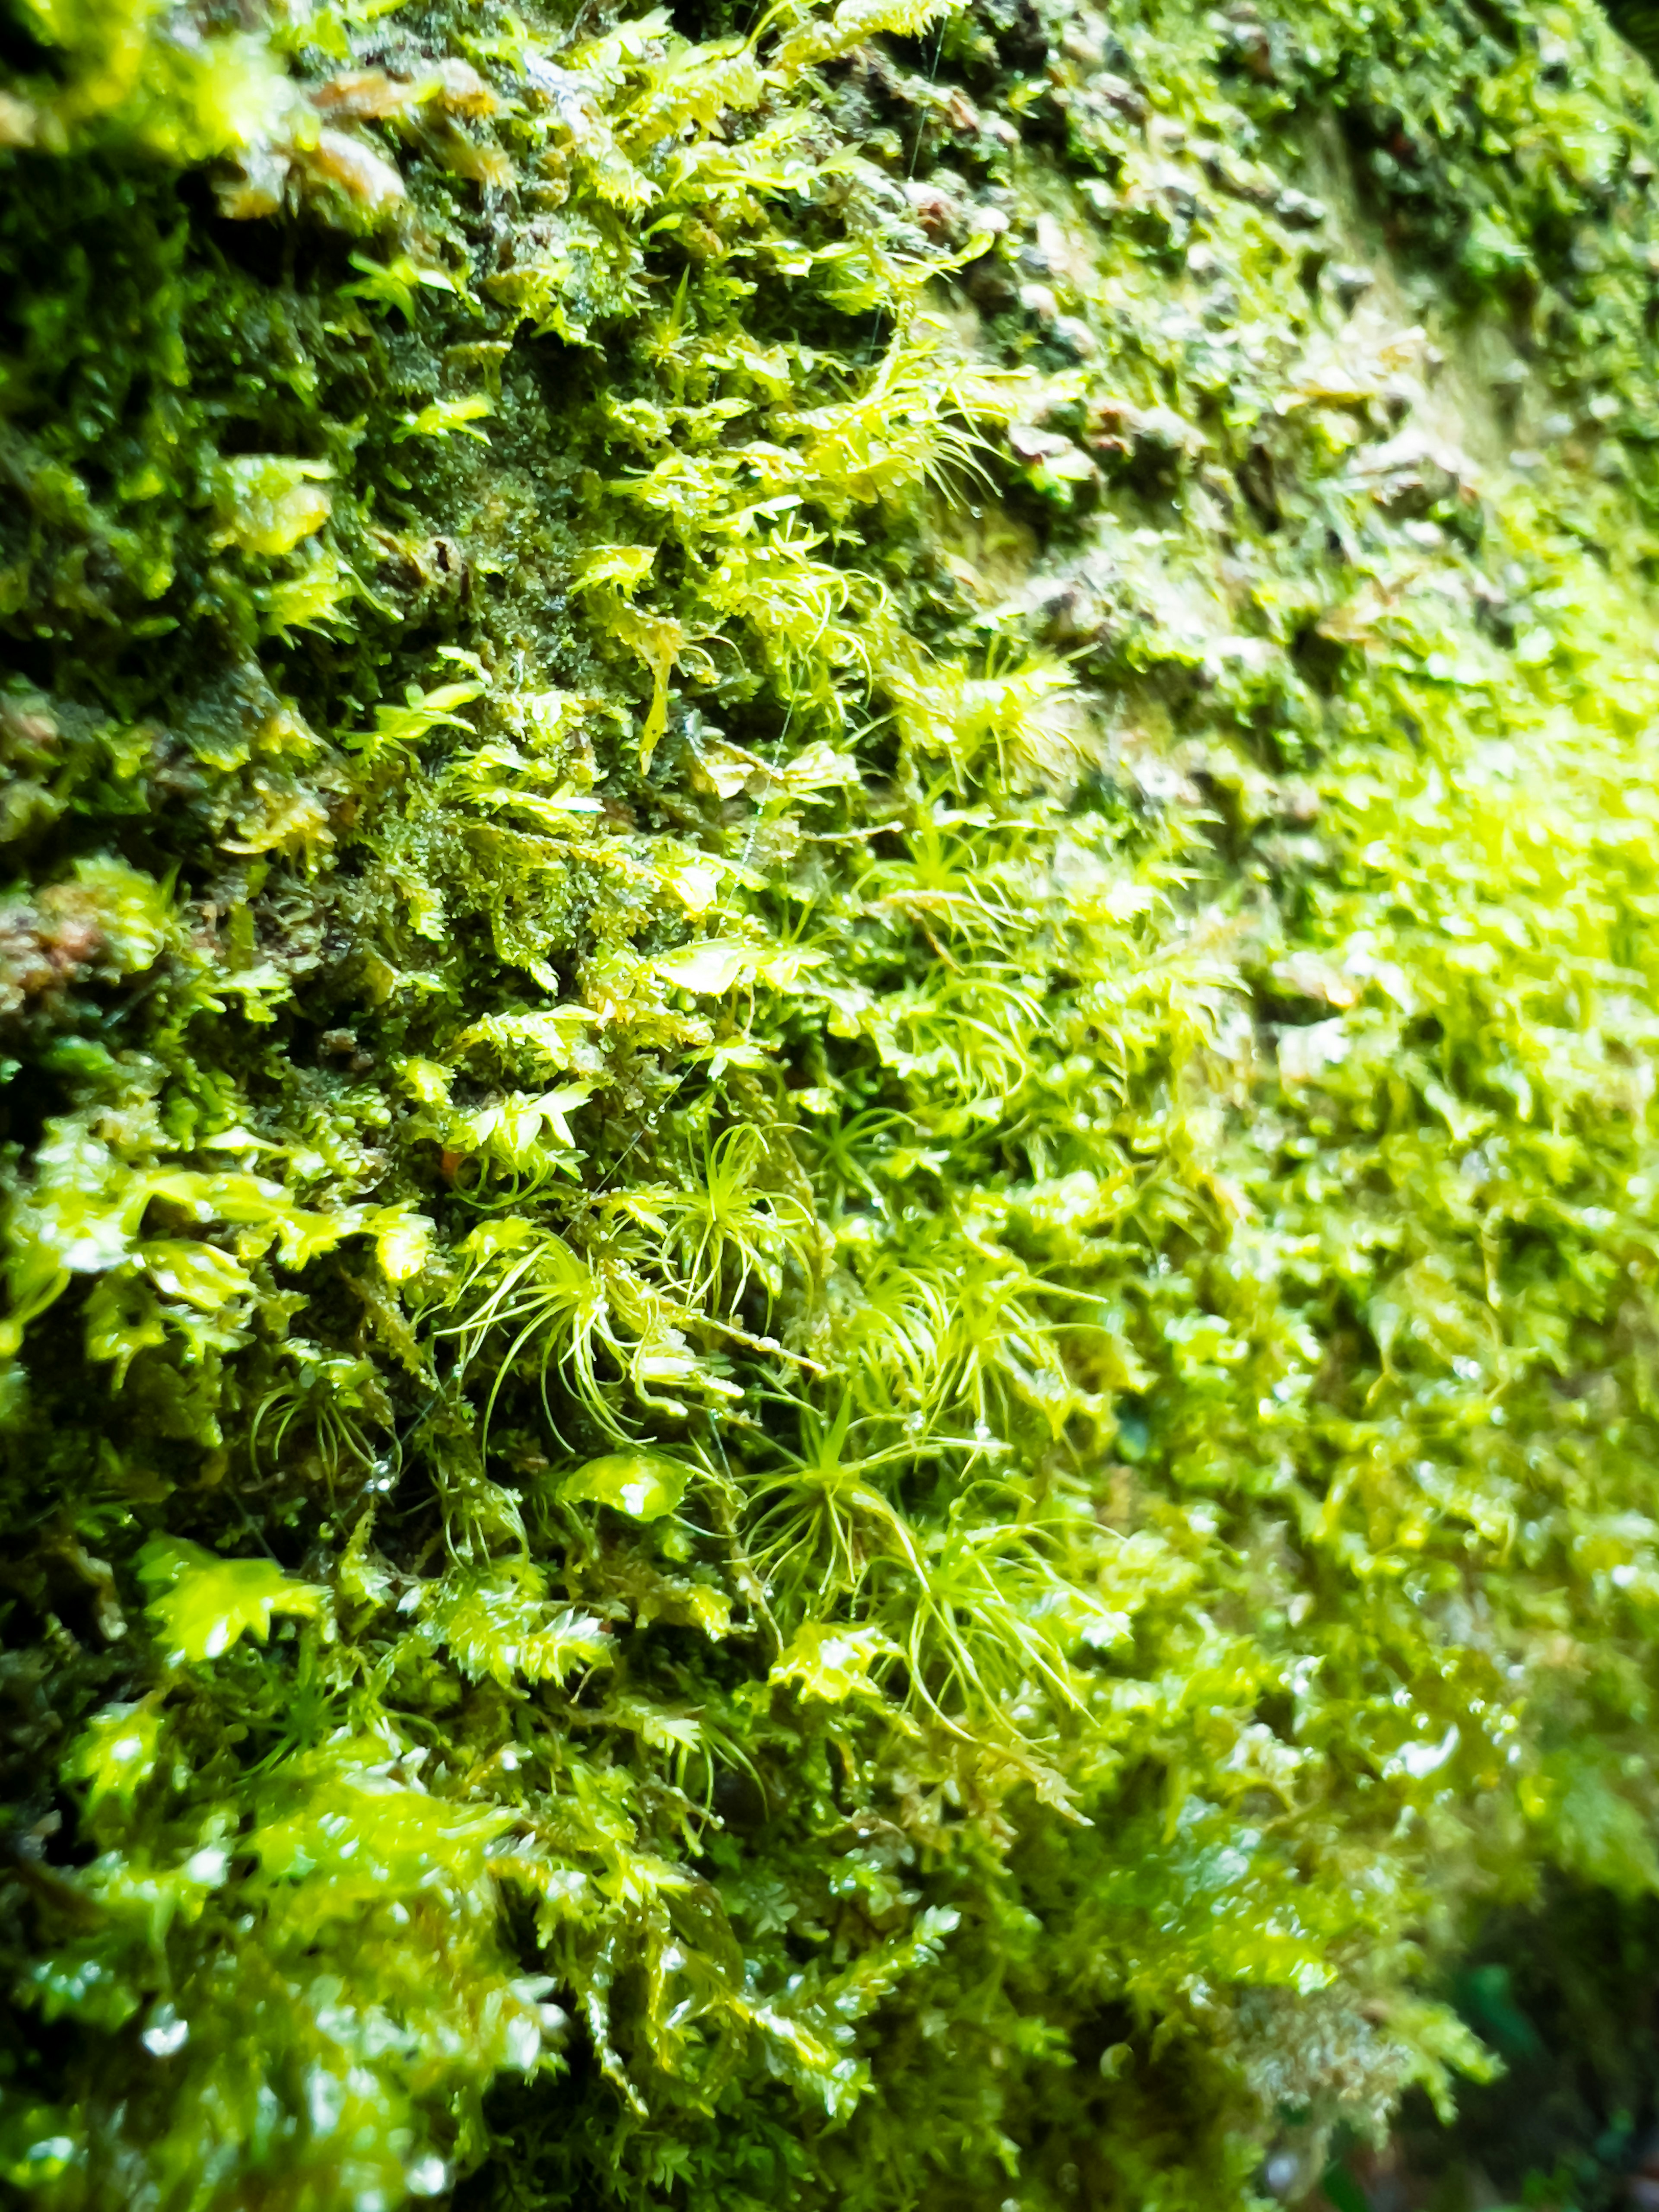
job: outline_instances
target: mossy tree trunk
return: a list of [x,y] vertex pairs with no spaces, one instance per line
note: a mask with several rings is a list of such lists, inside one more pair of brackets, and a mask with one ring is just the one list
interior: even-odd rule
[[[0,36],[0,842],[3,1798],[0,2164],[40,2212],[328,2212],[448,2196],[480,2207],[1191,2208],[1306,2197],[1337,2148],[1493,2072],[1540,2081],[1536,2014],[1587,2055],[1546,2126],[1481,2151],[1585,2205],[1611,2200],[1653,2094],[1649,2031],[1593,2039],[1598,2008],[1638,2022],[1651,1976],[1659,1534],[1659,803],[1655,780],[1659,110],[1646,64],[1593,7],[1286,0],[1279,7],[859,0],[649,15],[387,0],[219,8],[27,0]],[[1513,1984],[1488,1947],[1544,1894],[1588,1932]]]

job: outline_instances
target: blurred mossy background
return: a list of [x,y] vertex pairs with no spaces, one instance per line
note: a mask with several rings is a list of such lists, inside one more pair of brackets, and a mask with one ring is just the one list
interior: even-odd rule
[[7,0],[0,17],[0,2168],[37,2212],[392,2212],[396,2206],[969,2212],[1648,2207],[1659,2198],[1659,120],[1652,9],[1496,0],[707,2],[628,16],[599,0]]

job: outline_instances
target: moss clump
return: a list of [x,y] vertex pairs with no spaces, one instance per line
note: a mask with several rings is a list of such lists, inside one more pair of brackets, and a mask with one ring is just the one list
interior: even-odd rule
[[1629,1905],[1659,1889],[1651,1783],[1659,954],[1650,514],[1652,83],[1599,18],[1409,7],[1086,12],[867,0],[690,21],[384,3],[245,15],[37,3],[8,30],[0,256],[3,1036],[6,1968],[0,2155],[40,2209],[386,2206],[452,2191],[476,2205],[1237,2206],[1310,2185],[1330,2140],[1492,2069],[1448,1978],[1479,1913],[1560,1877]]

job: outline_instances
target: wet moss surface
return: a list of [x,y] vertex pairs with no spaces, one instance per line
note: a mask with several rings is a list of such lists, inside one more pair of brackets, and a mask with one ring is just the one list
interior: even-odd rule
[[495,4],[226,9],[34,0],[0,34],[0,1054],[2,1779],[0,2160],[23,2201],[50,2208],[507,2206],[1212,2207],[1359,2189],[1612,2203],[1650,2112],[1659,1251],[1659,800],[1653,769],[1659,116],[1646,64],[1589,6],[935,7],[908,0],[616,17]]

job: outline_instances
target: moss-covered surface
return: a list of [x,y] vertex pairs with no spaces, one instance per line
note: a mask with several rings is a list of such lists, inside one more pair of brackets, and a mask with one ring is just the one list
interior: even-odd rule
[[[1535,2061],[1482,1916],[1563,1896],[1562,2019],[1639,2018],[1659,1875],[1653,1635],[1659,1608],[1659,677],[1650,652],[1659,546],[1659,110],[1646,69],[1588,4],[1054,5],[866,0],[621,20],[486,1],[243,9],[22,0],[0,27],[0,745],[3,1489],[0,2159],[39,2212],[388,2212],[410,2195],[488,2207],[1204,2209],[1297,2196],[1413,2094]],[[1635,2027],[1558,2104],[1581,2144],[1552,2201],[1604,2202],[1654,2089]],[[1572,1982],[1619,1929],[1618,1988]]]

